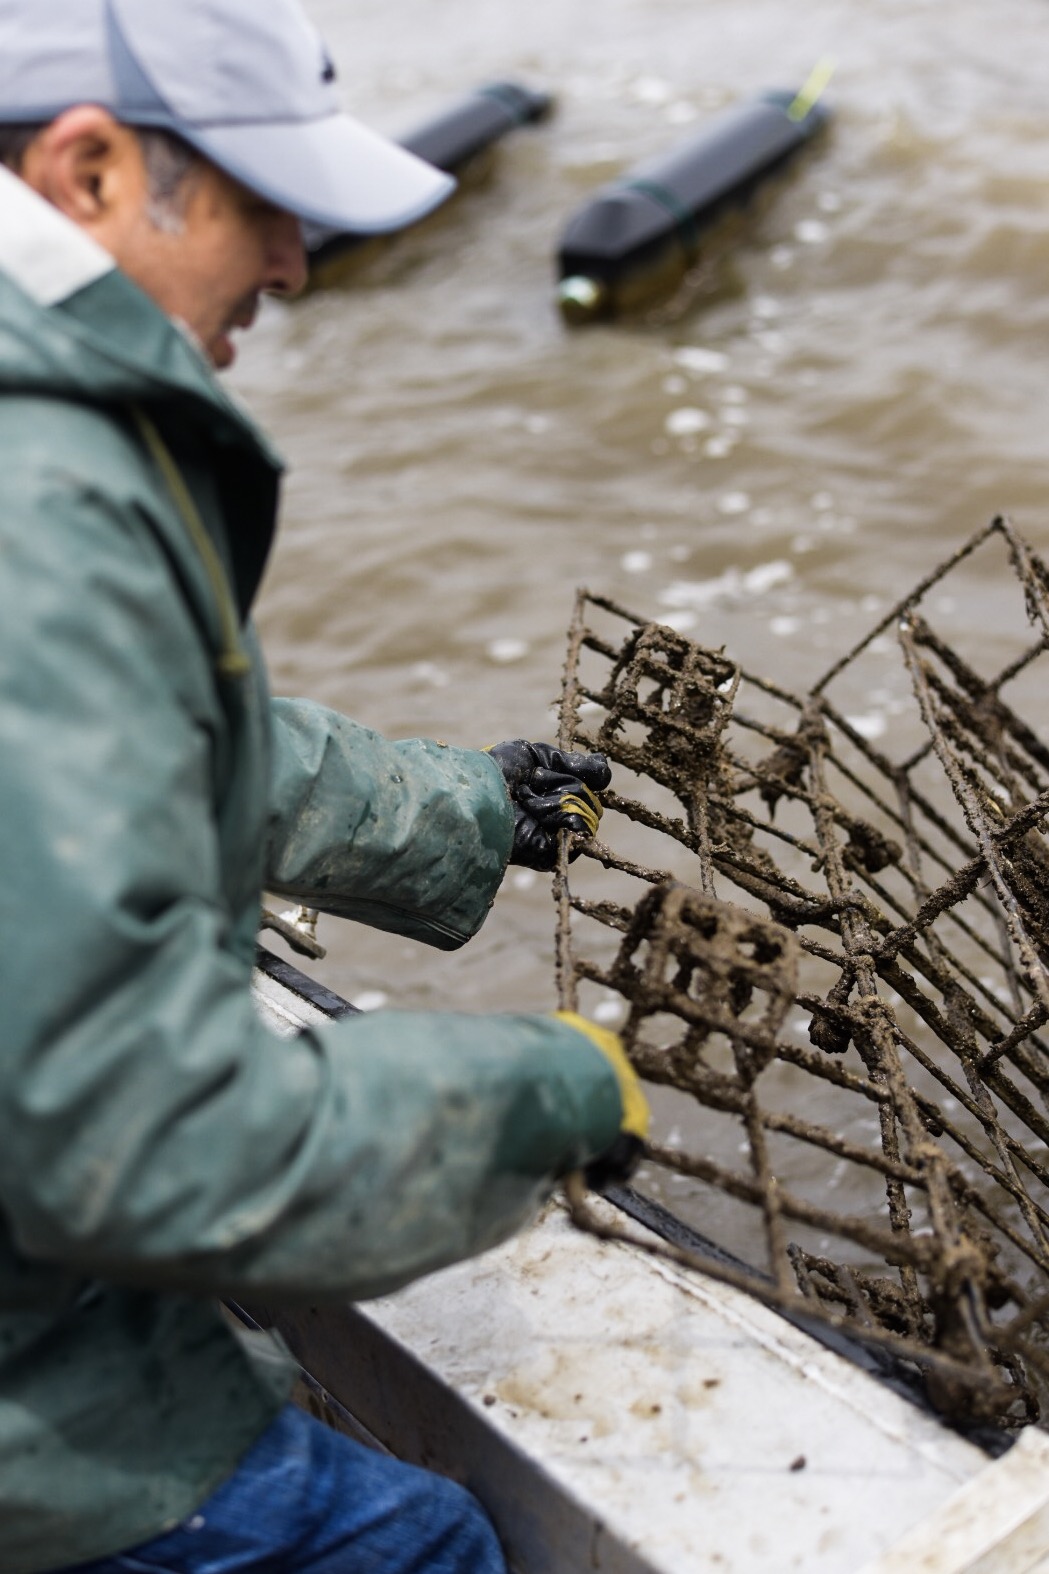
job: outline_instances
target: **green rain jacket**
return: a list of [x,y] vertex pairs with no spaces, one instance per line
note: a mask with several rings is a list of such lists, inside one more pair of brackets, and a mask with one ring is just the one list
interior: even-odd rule
[[271,543],[280,465],[185,337],[80,233],[9,174],[0,177],[0,1572],[34,1574],[129,1547],[184,1519],[226,1477],[287,1399],[289,1363],[232,1332],[218,1309],[219,1296],[275,1301],[373,1296],[500,1241],[530,1216],[555,1176],[609,1146],[619,1126],[619,1093],[606,1061],[581,1034],[545,1017],[378,1012],[280,1041],[260,1024],[249,991],[262,887],[447,949],[465,942],[484,920],[508,858],[513,821],[499,769],[486,755],[422,741],[390,742],[313,703],[270,700],[246,618]]

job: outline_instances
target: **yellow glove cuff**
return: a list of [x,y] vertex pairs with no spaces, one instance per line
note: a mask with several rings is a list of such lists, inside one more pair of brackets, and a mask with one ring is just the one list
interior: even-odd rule
[[554,1013],[554,1017],[584,1035],[606,1057],[617,1077],[622,1105],[621,1130],[644,1142],[648,1137],[650,1122],[650,1111],[638,1078],[626,1055],[619,1036],[600,1027],[577,1013],[560,1011]]
[[593,792],[585,784],[580,783],[579,788],[571,793],[565,795],[559,806],[563,812],[579,816],[587,827],[589,836],[595,836],[604,808]]

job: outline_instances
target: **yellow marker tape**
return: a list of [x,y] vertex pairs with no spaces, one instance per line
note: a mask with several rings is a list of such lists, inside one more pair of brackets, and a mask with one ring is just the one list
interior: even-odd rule
[[791,121],[798,122],[804,119],[819,100],[836,70],[836,61],[830,57],[823,57],[816,64],[805,83],[786,111],[787,116]]

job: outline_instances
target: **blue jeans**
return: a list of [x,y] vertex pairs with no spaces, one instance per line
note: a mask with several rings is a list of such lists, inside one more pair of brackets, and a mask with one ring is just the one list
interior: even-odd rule
[[122,1554],[79,1566],[74,1574],[506,1574],[506,1565],[491,1525],[477,1501],[457,1484],[359,1445],[288,1404],[233,1473],[195,1513],[174,1530]]

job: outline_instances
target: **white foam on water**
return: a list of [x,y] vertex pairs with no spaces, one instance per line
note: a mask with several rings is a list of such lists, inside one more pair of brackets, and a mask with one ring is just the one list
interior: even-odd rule
[[451,680],[448,672],[433,662],[425,661],[414,664],[412,670],[413,676],[420,682],[425,683],[436,688],[447,687]]
[[851,727],[862,737],[869,741],[873,741],[885,735],[888,729],[887,718],[881,712],[869,712],[859,715],[848,715],[846,719]]
[[366,1013],[382,1009],[388,1004],[389,997],[386,992],[376,989],[362,991],[351,998],[351,1003],[360,1011]]
[[786,560],[774,560],[756,567],[743,575],[743,586],[747,594],[757,596],[788,582],[793,578],[793,569]]
[[652,75],[644,75],[635,79],[630,85],[630,95],[636,102],[657,107],[667,104],[673,98],[673,87],[663,79]]
[[705,411],[695,406],[683,406],[669,413],[664,424],[666,432],[670,435],[682,437],[696,434],[709,428],[711,424],[711,416]]
[[528,654],[530,647],[527,641],[518,638],[504,637],[490,641],[486,648],[487,654],[491,660],[499,664],[508,664],[520,660]]
[[729,356],[722,352],[699,346],[683,346],[675,350],[672,357],[675,364],[695,376],[702,376],[719,373],[728,368]]
[[659,620],[665,625],[678,633],[686,633],[694,629],[697,623],[697,618],[694,612],[687,610],[670,611]]
[[758,598],[793,579],[793,570],[786,560],[773,560],[743,573],[734,565],[715,578],[703,581],[676,581],[667,586],[658,593],[657,599],[662,606],[679,609],[708,607],[718,603],[731,604]]

